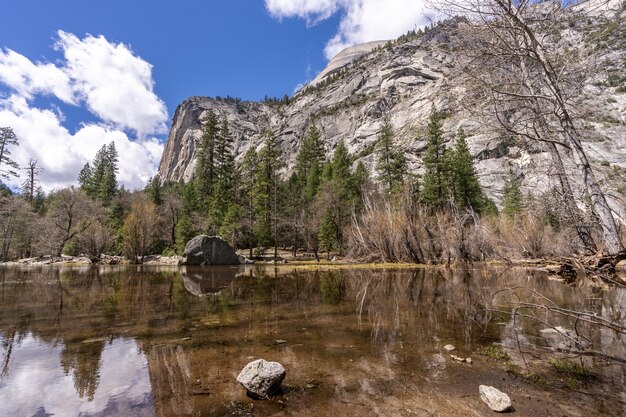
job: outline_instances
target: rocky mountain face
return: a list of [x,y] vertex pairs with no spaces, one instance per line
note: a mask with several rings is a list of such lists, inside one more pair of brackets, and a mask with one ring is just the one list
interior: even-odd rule
[[[452,146],[457,130],[463,127],[485,192],[496,201],[500,201],[504,179],[512,172],[519,177],[523,188],[536,194],[549,188],[554,181],[551,177],[550,157],[543,144],[514,137],[480,118],[467,105],[467,78],[461,73],[455,51],[448,45],[456,30],[456,25],[441,25],[423,35],[412,34],[387,43],[375,42],[351,48],[339,54],[313,82],[285,102],[256,102],[204,97],[192,97],[180,104],[175,113],[159,169],[161,179],[177,181],[191,178],[194,168],[196,142],[201,134],[201,119],[209,108],[228,121],[239,159],[249,147],[261,148],[265,131],[271,130],[278,138],[289,172],[308,125],[314,123],[322,133],[329,157],[340,140],[344,142],[357,161],[362,160],[375,177],[375,146],[380,128],[385,117],[389,118],[395,132],[395,144],[404,150],[412,172],[420,173],[426,142],[426,125],[433,106],[447,115],[444,124],[448,142]],[[552,42],[552,47],[567,50],[577,49],[580,56],[593,56],[595,69],[584,75],[578,94],[570,99],[588,155],[610,194],[612,206],[621,211],[626,190],[626,26],[626,8],[622,5],[618,12],[597,13],[583,21],[576,20],[563,27]],[[573,166],[574,160],[565,160],[566,165]],[[611,31],[604,30],[609,25],[615,25]]]

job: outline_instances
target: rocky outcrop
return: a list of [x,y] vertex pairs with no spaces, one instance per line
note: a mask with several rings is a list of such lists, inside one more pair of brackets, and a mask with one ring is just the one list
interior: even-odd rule
[[[456,33],[453,25],[433,30],[421,37],[407,37],[390,44],[374,43],[353,47],[337,55],[313,82],[298,92],[287,103],[263,103],[203,97],[192,97],[181,104],[176,111],[159,169],[159,175],[165,180],[188,180],[193,174],[195,155],[195,142],[200,136],[200,119],[209,108],[228,121],[238,159],[251,147],[261,149],[265,130],[272,128],[283,151],[286,173],[290,171],[300,144],[308,126],[314,123],[321,132],[326,144],[327,156],[331,155],[338,142],[343,141],[358,161],[362,161],[372,174],[376,175],[374,146],[384,118],[388,117],[395,133],[395,145],[404,151],[412,173],[423,172],[422,158],[426,143],[426,124],[433,105],[449,116],[444,120],[445,140],[451,145],[459,128],[463,128],[483,187],[488,195],[497,202],[501,200],[503,184],[510,170],[518,177],[524,190],[539,193],[557,185],[549,163],[550,157],[544,146],[505,133],[482,120],[477,120],[463,103],[468,91],[467,82],[447,41]],[[581,93],[571,99],[586,151],[609,193],[613,208],[620,214],[623,210],[622,200],[626,192],[626,85],[626,71],[621,64],[626,57],[624,30],[604,40],[602,48],[593,44],[592,33],[604,27],[600,17],[564,27],[554,41],[555,47],[566,49],[579,48],[582,56],[592,47],[598,51],[596,61],[603,63],[602,71],[590,72],[586,77]],[[574,171],[576,162],[566,154],[566,166]]]
[[182,264],[187,265],[239,265],[245,263],[245,259],[237,254],[235,250],[224,240],[220,237],[214,236],[199,235],[190,240],[186,245],[183,257]]
[[286,375],[284,367],[279,362],[270,362],[260,359],[247,364],[237,377],[237,381],[252,395],[259,398],[266,398],[275,393],[279,388]]
[[510,410],[512,406],[511,400],[508,395],[495,388],[490,386],[480,385],[479,390],[480,396],[482,401],[486,403],[492,411],[501,412],[505,412]]

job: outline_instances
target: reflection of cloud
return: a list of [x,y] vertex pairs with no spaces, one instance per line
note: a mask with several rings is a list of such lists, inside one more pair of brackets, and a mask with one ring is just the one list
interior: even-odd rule
[[111,409],[122,411],[127,408],[129,404],[133,406],[133,415],[154,414],[146,357],[141,353],[135,340],[127,339],[116,339],[106,345],[102,354],[99,385],[95,392],[93,400],[81,399],[74,386],[72,375],[64,373],[60,364],[60,355],[64,348],[62,344],[50,346],[29,334],[14,346],[8,375],[0,381],[0,416],[27,416],[48,414],[58,416],[91,416],[102,414]]

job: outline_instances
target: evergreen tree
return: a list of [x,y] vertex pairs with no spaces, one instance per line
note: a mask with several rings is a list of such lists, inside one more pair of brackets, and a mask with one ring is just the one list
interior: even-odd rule
[[423,178],[421,190],[421,195],[422,201],[433,208],[438,209],[445,207],[450,197],[449,192],[450,167],[449,154],[445,147],[443,136],[442,117],[434,108],[430,116],[428,126],[428,134],[426,151],[423,160],[425,171]]
[[401,186],[407,173],[407,165],[405,156],[401,150],[394,149],[393,140],[394,134],[389,119],[385,118],[380,132],[379,132],[377,145],[378,161],[376,168],[385,186],[385,191],[388,193],[396,192]]
[[118,186],[116,176],[118,172],[118,154],[114,142],[110,142],[108,145],[104,145],[97,153],[92,164],[87,163],[82,169],[79,174],[78,179],[80,186],[91,198],[99,200],[106,205],[118,191]]
[[259,162],[254,190],[255,198],[255,212],[257,220],[255,230],[255,236],[258,244],[265,247],[274,242],[274,253],[277,257],[278,195],[280,180],[279,175],[279,171],[282,166],[281,159],[281,153],[275,136],[272,131],[268,131],[265,136],[264,148],[259,152]]
[[151,201],[158,206],[162,205],[164,200],[163,195],[164,190],[163,189],[163,185],[161,181],[160,176],[158,174],[148,179],[146,186],[144,189]]
[[505,183],[503,190],[503,211],[506,216],[513,219],[524,210],[524,198],[519,186],[519,180],[512,171],[509,171],[509,176]]
[[220,229],[227,213],[236,202],[234,197],[236,193],[236,185],[238,181],[238,173],[233,150],[233,140],[228,128],[227,120],[223,118],[215,144],[214,178],[215,182],[209,202],[209,226],[214,234],[221,230]]
[[245,154],[240,167],[241,183],[241,192],[243,196],[242,201],[242,207],[244,207],[245,217],[247,217],[246,223],[248,230],[248,242],[250,253],[250,258],[252,258],[253,252],[253,248],[256,244],[253,233],[255,221],[255,184],[258,168],[258,155],[254,147],[250,146]]
[[179,253],[183,252],[187,242],[197,234],[197,229],[192,221],[194,213],[196,213],[199,209],[199,199],[196,190],[196,183],[192,180],[184,184],[181,197],[181,204],[180,213],[176,227],[176,246]]
[[195,180],[197,184],[198,195],[201,201],[206,204],[212,195],[215,176],[215,149],[216,143],[219,139],[219,135],[218,118],[211,108],[207,113],[206,117],[202,121],[202,135],[197,146],[195,176]]
[[331,208],[327,208],[325,211],[320,223],[320,227],[318,237],[320,248],[325,249],[328,255],[328,259],[330,259],[330,251],[337,250],[340,248],[339,235],[339,229],[336,220],[336,215]]
[[485,207],[485,201],[476,170],[473,163],[473,159],[466,141],[464,132],[461,128],[459,132],[456,145],[451,155],[452,181],[453,194],[458,207],[464,209],[471,209],[477,212],[481,212]]
[[11,153],[9,149],[10,146],[19,146],[18,139],[11,127],[0,127],[0,178],[8,179],[11,177],[20,177],[16,170],[20,167],[15,161],[11,159]]
[[88,161],[83,167],[80,172],[78,178],[79,185],[81,189],[85,191],[90,197],[93,193],[93,183],[92,185],[93,178],[93,174],[91,166]]
[[117,177],[118,169],[118,154],[114,142],[110,142],[106,148],[103,172],[102,178],[98,190],[98,197],[101,202],[107,204],[113,196],[117,193],[118,189]]
[[319,131],[314,125],[310,125],[304,138],[297,156],[294,170],[298,177],[304,182],[306,181],[310,168],[315,164],[321,165],[323,163],[325,156],[324,144]]

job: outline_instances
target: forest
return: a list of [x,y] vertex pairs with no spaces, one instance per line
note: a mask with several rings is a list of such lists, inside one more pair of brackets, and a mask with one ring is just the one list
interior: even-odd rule
[[[114,143],[103,146],[78,175],[78,186],[44,193],[38,185],[42,173],[35,160],[21,170],[25,178],[21,190],[14,192],[5,187],[0,200],[3,261],[46,255],[85,255],[97,262],[103,254],[123,255],[131,262],[141,263],[146,255],[181,255],[187,241],[199,234],[218,235],[251,258],[267,255],[278,258],[278,251],[290,250],[293,257],[317,258],[340,256],[363,261],[438,263],[459,260],[515,259],[583,253],[584,248],[575,237],[575,229],[559,214],[557,197],[523,195],[512,172],[504,186],[501,212],[483,193],[463,131],[458,131],[453,146],[445,146],[442,122],[445,115],[433,108],[426,131],[428,144],[424,154],[424,172],[421,176],[410,173],[403,153],[393,146],[394,132],[388,120],[383,122],[374,151],[376,155],[376,179],[340,142],[327,160],[324,138],[314,124],[308,128],[301,143],[292,172],[287,176],[275,135],[269,130],[260,149],[250,148],[239,162],[234,159],[233,140],[226,121],[210,111],[204,119],[201,139],[198,144],[197,163],[194,178],[186,182],[164,182],[157,176],[150,178],[144,190],[130,191],[117,185],[118,157]],[[19,144],[11,128],[2,128],[4,166],[3,176],[16,175],[19,168],[10,158],[10,148]]]

